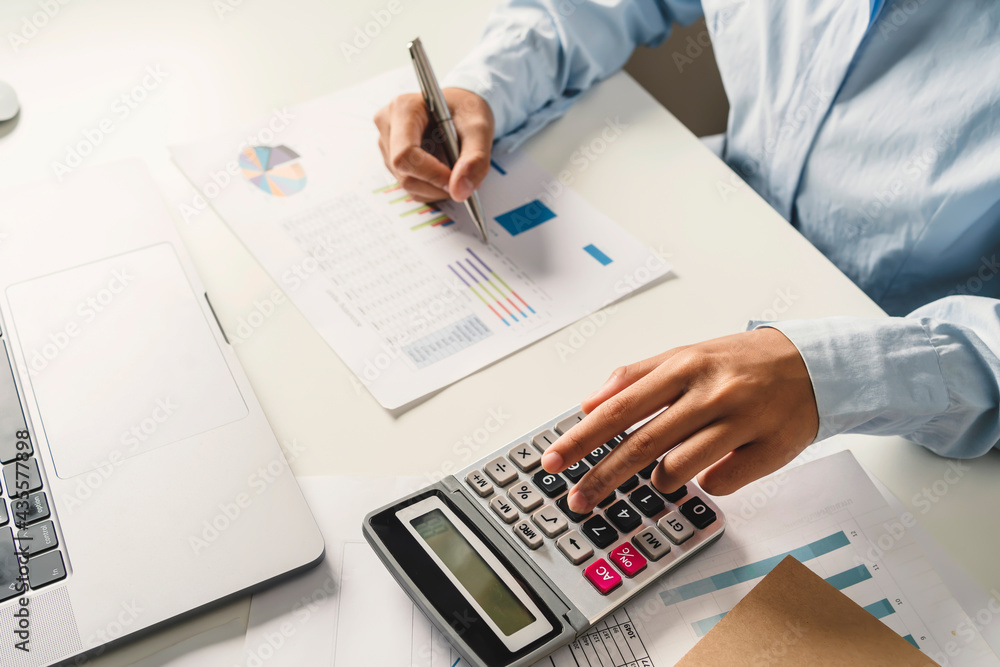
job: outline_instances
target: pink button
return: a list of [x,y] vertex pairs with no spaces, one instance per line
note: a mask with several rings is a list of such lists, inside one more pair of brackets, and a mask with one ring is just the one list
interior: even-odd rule
[[610,554],[610,558],[627,577],[631,578],[646,568],[647,561],[629,542],[625,542],[613,550]]
[[622,583],[622,577],[616,573],[604,559],[600,559],[595,562],[585,569],[584,573],[587,578],[598,590],[602,595],[606,595]]

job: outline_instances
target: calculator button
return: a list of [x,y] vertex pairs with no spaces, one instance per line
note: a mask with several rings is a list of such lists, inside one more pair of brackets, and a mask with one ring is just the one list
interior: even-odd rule
[[687,489],[686,485],[682,485],[679,489],[671,493],[666,493],[662,495],[670,502],[675,503],[683,498],[687,495]]
[[509,524],[514,522],[520,516],[510,500],[502,496],[496,496],[490,503],[491,508],[504,522]]
[[578,411],[578,412],[558,422],[554,428],[556,432],[561,435],[565,433],[585,417],[585,413],[582,411]]
[[614,549],[610,552],[609,557],[614,564],[629,578],[633,577],[646,568],[647,560],[643,556],[638,553],[636,548],[630,542],[625,542]]
[[565,469],[563,473],[573,484],[577,483],[586,473],[590,468],[587,463],[581,460]]
[[574,530],[566,534],[557,540],[556,544],[559,549],[572,563],[576,565],[580,564],[592,556],[594,552],[592,547],[584,540],[578,532]]
[[630,532],[642,524],[642,516],[623,499],[605,510],[604,514],[618,529],[624,533]]
[[716,517],[715,512],[704,503],[699,497],[695,496],[680,506],[681,513],[697,528],[703,529],[715,521]]
[[532,517],[533,522],[538,526],[547,537],[554,538],[568,529],[568,523],[566,518],[553,507],[550,505],[544,507],[533,514]]
[[632,541],[647,558],[652,561],[656,561],[669,552],[671,547],[668,541],[661,535],[652,529],[648,529],[635,536]]
[[535,448],[541,453],[543,453],[547,450],[549,446],[555,442],[558,436],[550,430],[546,429],[533,437],[532,442]]
[[618,487],[619,492],[626,493],[634,489],[639,483],[638,475],[634,475],[627,480]]
[[470,487],[481,497],[488,497],[494,492],[494,488],[491,482],[479,471],[471,471],[466,475],[466,480]]
[[518,476],[515,467],[505,457],[498,457],[488,463],[484,469],[487,474],[495,483],[501,487],[505,486],[516,480]]
[[662,532],[667,535],[674,544],[681,544],[693,535],[694,530],[690,523],[674,510],[660,520],[657,525]]
[[564,495],[557,500],[556,503],[560,510],[568,516],[570,520],[576,523],[580,523],[593,513],[589,512],[586,514],[579,514],[569,509],[568,505],[567,496]]
[[609,450],[614,448],[622,442],[625,438],[627,434],[623,433],[614,437],[606,443],[606,446]]
[[540,493],[527,483],[523,483],[511,488],[508,492],[508,495],[519,508],[524,512],[529,512],[539,506],[543,503],[543,499]]
[[639,471],[638,474],[640,477],[647,480],[650,479],[654,469],[655,469],[659,462],[659,459],[651,463]]
[[605,548],[609,546],[618,539],[618,534],[607,521],[603,517],[598,515],[591,518],[584,523],[581,527],[582,532],[599,548]]
[[615,501],[617,497],[616,493],[613,490],[608,496],[598,503],[598,507],[603,509]]
[[622,580],[621,576],[603,559],[599,559],[589,566],[584,571],[585,577],[595,586],[602,595],[606,595],[616,588],[621,584]]
[[531,549],[536,549],[542,545],[543,540],[539,532],[531,524],[523,520],[515,526],[514,533]]
[[588,461],[589,461],[591,465],[595,465],[608,455],[611,451],[611,448],[606,445],[601,445],[601,446],[593,450],[585,456]]
[[541,489],[544,494],[550,498],[555,498],[565,491],[567,487],[566,481],[561,476],[542,471],[534,475],[533,482]]
[[656,493],[651,490],[649,486],[643,485],[629,496],[631,501],[646,517],[652,517],[661,511],[665,508],[665,503]]
[[8,523],[9,519],[6,506],[2,498],[0,498],[0,526],[4,526]]
[[540,465],[541,457],[539,453],[525,443],[523,443],[510,450],[508,457],[522,471],[527,472],[532,470]]

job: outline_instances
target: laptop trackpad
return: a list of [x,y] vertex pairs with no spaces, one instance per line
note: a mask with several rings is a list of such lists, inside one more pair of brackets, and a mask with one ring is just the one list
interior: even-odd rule
[[246,416],[248,411],[199,303],[170,244],[162,244],[9,287],[6,291],[58,477],[68,478],[216,428]]

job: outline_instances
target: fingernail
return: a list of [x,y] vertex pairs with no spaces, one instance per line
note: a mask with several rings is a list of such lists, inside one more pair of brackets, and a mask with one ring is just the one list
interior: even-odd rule
[[471,181],[468,177],[464,177],[459,180],[456,196],[458,200],[463,201],[469,197],[473,190],[473,185]]
[[563,468],[563,458],[558,452],[550,451],[544,454],[541,460],[542,466],[547,472],[552,473],[560,472]]
[[586,495],[582,491],[575,487],[568,496],[567,502],[569,509],[577,513],[583,514],[591,510],[589,501]]
[[442,186],[442,190],[447,194],[450,196],[451,194],[449,186],[446,184]]

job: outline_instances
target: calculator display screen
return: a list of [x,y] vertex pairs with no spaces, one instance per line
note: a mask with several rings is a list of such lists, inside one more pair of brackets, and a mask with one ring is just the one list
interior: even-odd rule
[[438,508],[411,520],[411,525],[432,550],[491,618],[504,634],[511,635],[526,627],[535,621],[535,617],[485,561],[475,549]]

